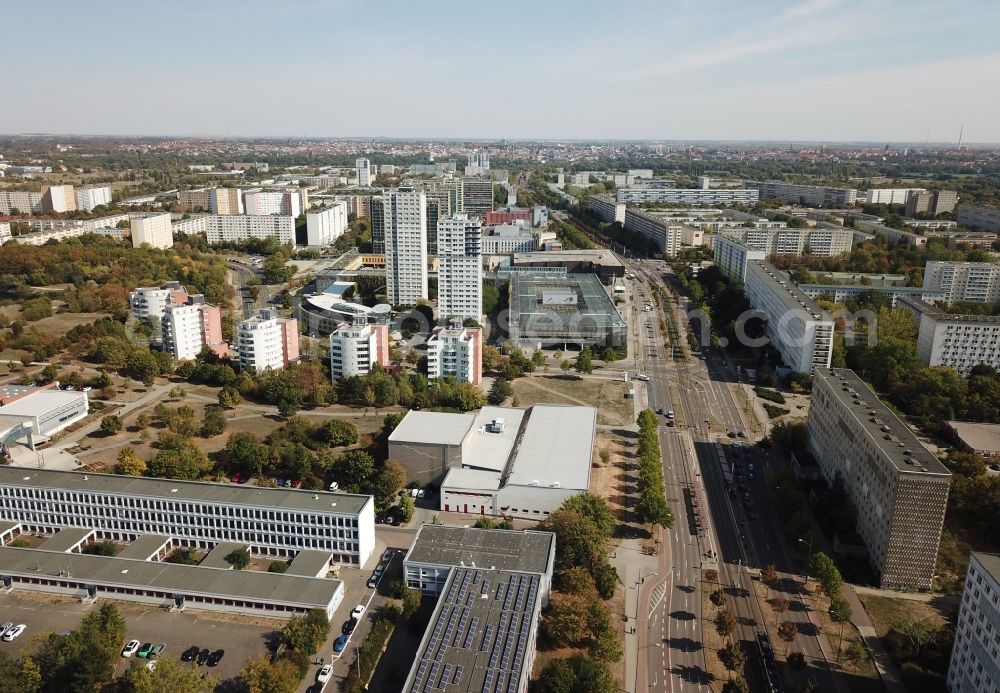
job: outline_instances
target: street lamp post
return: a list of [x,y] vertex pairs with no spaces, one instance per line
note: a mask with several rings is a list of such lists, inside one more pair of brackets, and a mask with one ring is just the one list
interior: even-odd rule
[[807,588],[808,581],[809,575],[809,566],[811,565],[811,561],[813,546],[813,539],[810,535],[810,538],[808,542],[800,537],[798,540],[801,543],[807,544],[808,548],[808,553],[807,564],[805,573],[804,578],[803,587]]

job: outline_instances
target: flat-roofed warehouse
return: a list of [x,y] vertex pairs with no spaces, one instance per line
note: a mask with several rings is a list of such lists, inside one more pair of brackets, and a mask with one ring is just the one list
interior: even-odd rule
[[551,532],[494,530],[425,524],[421,526],[404,561],[404,571],[408,585],[428,595],[440,595],[403,689],[407,692],[422,693],[427,691],[523,693],[527,688],[534,660],[540,612],[547,605],[551,584],[556,537]]
[[236,542],[250,547],[255,554],[290,558],[303,549],[328,550],[337,562],[362,565],[374,551],[374,504],[371,496],[141,477],[5,467],[0,465],[0,519],[23,523],[27,531],[48,534],[65,527],[87,527],[97,530],[98,537],[127,542],[143,534],[162,534],[183,539],[185,545],[208,550],[221,542]]
[[598,277],[592,274],[568,274],[562,277],[555,273],[511,272],[510,277],[509,339],[518,345],[530,348],[549,347],[588,346],[600,348],[605,346],[622,347],[626,343],[627,325]]
[[407,471],[407,479],[421,483],[441,483],[440,510],[487,515],[541,518],[558,509],[566,498],[588,490],[596,429],[596,411],[594,407],[539,404],[529,408],[485,407],[476,414],[454,414],[410,411],[389,437],[389,457],[399,462]]
[[282,617],[306,613],[312,609],[322,609],[330,618],[343,598],[344,590],[342,581],[255,571],[245,571],[38,549],[2,547],[0,551],[0,584],[1,588],[62,594],[83,598],[106,598],[145,603],[165,607],[185,606],[200,609]]
[[449,574],[454,567],[466,566],[502,570],[537,573],[543,576],[541,587],[544,607],[547,603],[552,580],[556,539],[554,533],[529,530],[502,530],[427,524],[419,526],[412,545],[404,558],[404,576],[408,586],[430,595],[440,594]]
[[541,607],[538,575],[467,567],[453,570],[432,616],[403,689],[407,693],[420,693],[432,691],[521,693],[526,690],[535,656],[538,626]]

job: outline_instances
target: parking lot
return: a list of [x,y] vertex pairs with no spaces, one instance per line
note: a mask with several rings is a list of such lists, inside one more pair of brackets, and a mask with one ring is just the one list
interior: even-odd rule
[[[220,681],[235,677],[245,665],[248,658],[266,653],[268,635],[281,627],[282,622],[274,621],[272,626],[264,619],[198,612],[174,613],[133,604],[116,602],[127,624],[126,640],[135,639],[141,642],[164,643],[167,647],[161,656],[179,657],[191,645],[212,649],[225,649],[225,655],[217,667],[203,667],[206,671]],[[30,649],[32,637],[44,632],[61,632],[75,629],[84,615],[100,606],[83,604],[75,600],[64,601],[47,596],[13,592],[0,597],[0,623],[8,621],[27,624],[27,631],[14,642],[0,642],[0,650],[14,656]],[[130,660],[122,658],[120,662],[118,673],[124,670]]]

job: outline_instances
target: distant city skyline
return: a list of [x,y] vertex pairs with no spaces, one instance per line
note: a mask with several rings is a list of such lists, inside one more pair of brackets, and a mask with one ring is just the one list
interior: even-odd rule
[[538,2],[417,4],[391,0],[374,7],[358,0],[219,3],[173,2],[137,12],[135,4],[109,0],[89,5],[58,1],[41,8],[24,3],[6,8],[5,48],[22,66],[5,71],[6,106],[0,129],[4,133],[245,137],[369,137],[431,139],[672,140],[731,142],[833,142],[954,143],[964,125],[963,143],[1000,143],[1000,91],[1000,49],[994,44],[1000,6],[987,0],[962,0],[946,5],[920,0],[809,0],[794,2]]

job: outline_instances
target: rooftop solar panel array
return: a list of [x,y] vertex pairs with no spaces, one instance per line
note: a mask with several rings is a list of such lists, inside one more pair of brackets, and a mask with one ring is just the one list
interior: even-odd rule
[[540,575],[474,568],[455,568],[437,606],[431,631],[418,654],[418,660],[407,689],[408,693],[515,693],[519,688],[531,644],[532,633],[540,608]]

